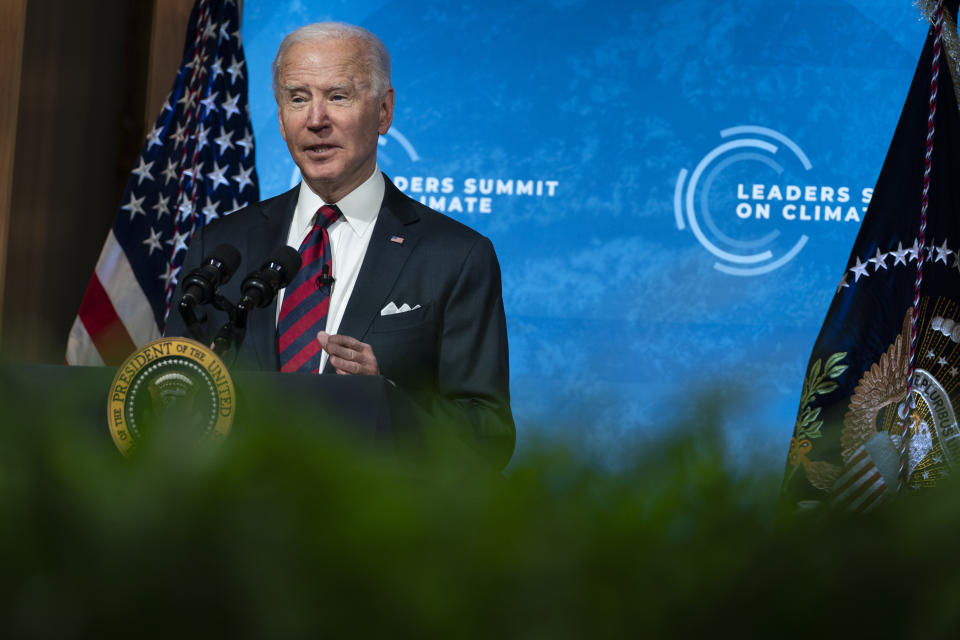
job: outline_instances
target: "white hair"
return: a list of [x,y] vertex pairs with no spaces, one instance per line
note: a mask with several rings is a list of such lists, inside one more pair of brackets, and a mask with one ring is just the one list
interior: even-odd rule
[[345,40],[359,40],[362,44],[363,51],[360,63],[362,69],[368,76],[372,91],[377,98],[382,97],[391,87],[391,65],[389,53],[380,39],[369,31],[361,27],[340,22],[320,22],[301,27],[287,35],[280,44],[272,66],[273,90],[279,104],[281,92],[279,80],[283,59],[287,51],[294,43],[315,42],[334,39]]

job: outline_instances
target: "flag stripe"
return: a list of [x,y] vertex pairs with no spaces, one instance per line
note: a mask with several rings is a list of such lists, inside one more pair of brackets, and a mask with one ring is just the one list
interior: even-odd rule
[[87,332],[100,354],[106,364],[120,364],[136,347],[113,306],[97,275],[95,273],[90,280],[81,307],[79,315]]
[[129,261],[111,229],[96,268],[96,273],[112,304],[116,313],[121,319],[134,343],[141,346],[159,337],[160,333],[148,300],[139,286]]
[[882,502],[881,498],[886,492],[888,488],[885,481],[877,485],[876,489],[865,498],[859,509],[863,513],[868,512],[874,508]]
[[864,478],[862,482],[858,484],[855,491],[851,493],[849,501],[849,508],[855,510],[859,510],[862,504],[871,493],[884,484],[882,476],[874,466],[874,471]]
[[66,356],[66,364],[73,365],[86,364],[96,366],[101,366],[105,364],[102,359],[87,331],[79,315],[75,320],[70,331]]

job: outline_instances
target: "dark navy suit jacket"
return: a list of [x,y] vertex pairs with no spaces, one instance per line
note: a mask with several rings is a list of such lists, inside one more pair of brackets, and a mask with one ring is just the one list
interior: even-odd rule
[[[499,265],[491,242],[475,231],[405,196],[386,178],[384,199],[358,277],[337,333],[351,336],[372,346],[382,375],[394,383],[436,420],[460,430],[500,469],[508,462],[515,444],[515,427],[509,402],[508,350]],[[220,291],[231,302],[239,301],[242,277],[260,266],[273,250],[285,243],[298,197],[298,187],[281,195],[247,207],[203,227],[193,239],[180,272],[182,280],[216,246],[227,243],[237,248],[243,259],[233,278]],[[276,300],[267,308],[250,311],[245,339],[236,354],[235,368],[277,371],[280,365],[276,348]],[[193,337],[208,344],[227,315],[211,309],[196,332],[189,331],[174,305],[165,334]],[[389,302],[421,307],[408,312],[383,316],[379,313]],[[173,300],[179,301],[183,291],[178,287]],[[402,244],[390,240],[395,236],[404,238]],[[328,363],[323,373],[334,373]]]

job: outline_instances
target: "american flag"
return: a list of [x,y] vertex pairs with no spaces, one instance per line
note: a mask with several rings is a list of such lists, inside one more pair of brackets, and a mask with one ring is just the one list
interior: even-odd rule
[[69,336],[66,357],[68,365],[119,365],[133,350],[162,335],[186,249],[196,230],[212,220],[258,200],[259,194],[247,97],[247,80],[236,0],[196,0],[189,22],[182,62],[173,87],[133,169],[115,221],[102,250]]

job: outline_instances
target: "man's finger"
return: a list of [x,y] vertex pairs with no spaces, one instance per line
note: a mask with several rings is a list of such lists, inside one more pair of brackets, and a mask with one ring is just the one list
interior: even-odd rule
[[333,335],[329,335],[329,342],[342,346],[354,351],[361,351],[366,344],[350,336],[335,334]]
[[343,344],[342,336],[330,335],[323,332],[319,332],[317,338],[322,348],[331,356],[338,356],[341,358],[351,360],[355,358],[354,354],[359,353],[359,349],[354,349]]

